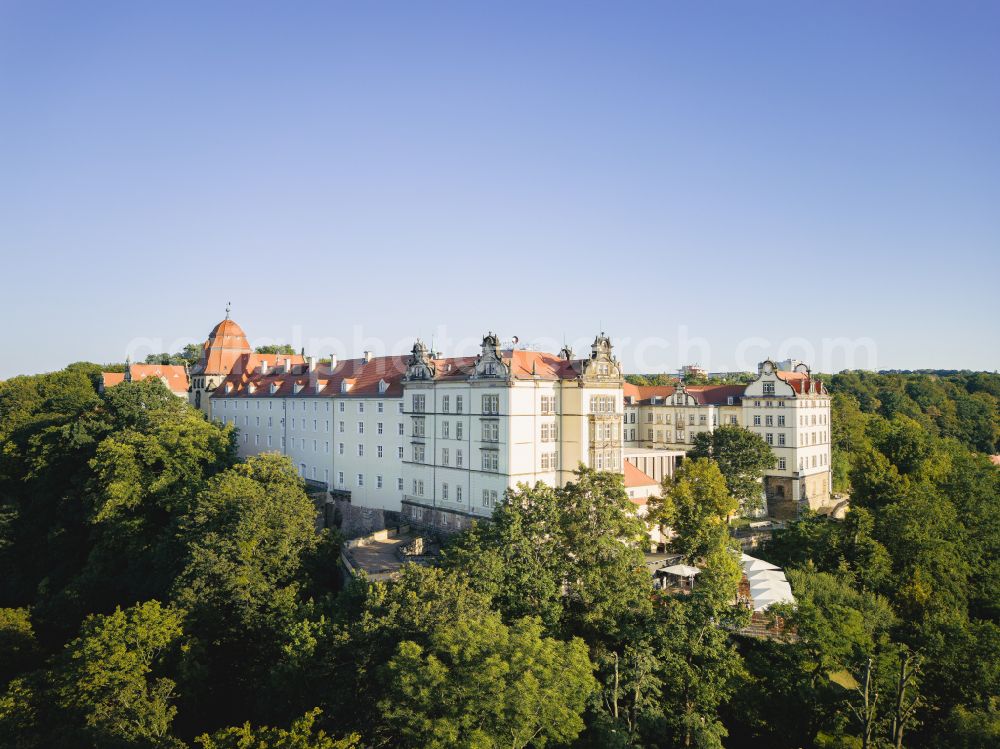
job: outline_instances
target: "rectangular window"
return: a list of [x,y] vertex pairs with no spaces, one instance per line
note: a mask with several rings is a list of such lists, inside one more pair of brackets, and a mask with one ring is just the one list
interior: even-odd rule
[[444,395],[442,398],[442,412],[447,413],[450,411],[450,396]]
[[456,439],[463,439],[463,421],[456,421],[455,435]]
[[338,443],[338,454],[343,455],[344,455],[345,451],[345,443],[341,442],[342,443]]
[[377,457],[382,459],[383,455],[383,446],[378,444],[377,449]]
[[450,462],[450,452],[449,448],[442,448],[441,459],[443,466],[448,466]]
[[782,427],[786,425],[785,417],[784,415],[780,415],[776,418],[778,419],[777,424]]
[[359,473],[358,475],[357,473],[357,486],[361,487],[364,486],[364,478],[363,474]]
[[377,404],[377,413],[384,413],[384,402],[380,401]]
[[339,470],[338,475],[338,485],[343,486],[345,480],[344,477],[344,472]]
[[774,422],[774,417],[771,415],[767,415],[765,418],[765,425],[768,426],[773,426]]
[[364,422],[360,420],[357,424],[357,428],[358,434],[363,434],[364,432]]
[[384,426],[383,422],[378,422],[377,425],[377,434],[382,435],[384,430]]
[[463,413],[463,395],[456,395],[456,413],[460,414]]
[[423,463],[425,459],[425,447],[422,445],[413,445],[413,461],[419,463]]
[[402,446],[398,446],[397,449],[398,459],[403,459],[404,455],[404,449]]
[[447,439],[450,437],[450,426],[448,421],[442,421],[442,438]]
[[499,414],[499,394],[484,394],[482,397],[482,413],[487,414]]
[[778,461],[778,469],[781,470],[786,470],[786,459],[784,458],[779,458]]
[[462,485],[456,485],[455,498],[456,502],[461,504],[462,500]]
[[413,417],[412,421],[413,431],[413,437],[425,437],[425,419],[422,417]]
[[442,500],[448,500],[449,496],[449,486],[447,482],[443,482],[441,489],[441,494]]
[[772,381],[762,382],[763,387],[763,391],[764,395],[775,395],[775,383]]
[[482,468],[484,471],[497,472],[499,463],[499,455],[498,451],[492,450],[484,450],[482,453]]
[[766,433],[765,438],[767,444],[769,445],[773,445],[774,441],[773,440],[773,434],[771,433]]
[[761,419],[760,415],[754,415],[753,418],[753,422],[754,426],[760,426],[761,424]]
[[778,445],[783,447],[786,443],[786,436],[784,433],[780,433],[779,435],[778,433]]
[[358,412],[359,414],[364,413],[364,407],[365,405],[363,401],[359,401],[358,404]]
[[482,423],[482,441],[487,442],[495,442],[499,441],[499,422],[494,420],[484,420]]
[[339,408],[339,412],[344,414],[345,410],[345,402],[343,401],[338,402]]
[[456,449],[456,467],[463,467],[463,451],[460,449]]
[[404,434],[404,424],[399,422],[398,427],[398,434],[401,436],[405,435]]
[[377,475],[376,478],[376,488],[380,489],[383,488],[383,479],[382,475]]
[[425,410],[426,396],[421,394],[413,394],[412,399],[412,411],[415,413],[423,413]]
[[359,457],[363,457],[364,455],[364,445],[362,444],[358,444],[357,449],[357,453]]
[[401,478],[397,478],[397,490],[399,491],[403,491],[404,485],[404,480]]
[[344,433],[345,431],[345,422],[343,421],[339,421],[338,426],[338,432],[340,433]]

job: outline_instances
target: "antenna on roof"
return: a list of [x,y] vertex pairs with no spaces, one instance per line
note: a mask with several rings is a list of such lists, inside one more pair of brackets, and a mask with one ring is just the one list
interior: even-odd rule
[[226,315],[226,320],[230,319],[231,307],[231,301],[228,301],[225,309]]

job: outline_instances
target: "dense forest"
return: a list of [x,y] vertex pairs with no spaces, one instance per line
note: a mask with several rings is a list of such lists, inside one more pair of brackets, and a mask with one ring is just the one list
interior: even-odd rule
[[798,604],[773,611],[784,620],[786,637],[759,640],[739,634],[749,614],[732,605],[740,575],[727,520],[740,506],[722,455],[691,456],[649,509],[654,519],[675,528],[674,550],[703,568],[692,595],[672,596],[653,589],[644,561],[645,533],[617,475],[583,470],[566,488],[525,487],[509,494],[492,521],[449,540],[437,566],[408,566],[396,582],[339,584],[339,535],[315,529],[315,509],[289,461],[269,455],[238,462],[232,429],[208,422],[154,380],[122,384],[99,395],[97,366],[81,364],[47,375],[13,378],[0,388],[0,747],[151,747],[223,749],[394,747],[988,747],[1000,745],[1000,473],[983,453],[996,452],[998,381],[992,375],[834,375],[837,480],[853,499],[846,521],[810,516],[788,525],[760,555],[786,567]]

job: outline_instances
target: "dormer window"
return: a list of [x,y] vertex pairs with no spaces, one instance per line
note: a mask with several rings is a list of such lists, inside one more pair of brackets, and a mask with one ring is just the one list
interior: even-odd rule
[[767,381],[763,383],[763,393],[766,395],[771,395],[775,394],[775,383],[772,381]]
[[253,383],[249,383],[247,388],[249,393],[251,394],[255,393],[256,389],[256,385]]
[[734,398],[733,396],[729,396],[728,398],[727,396],[727,405],[731,405],[730,406],[734,404]]
[[225,388],[225,392],[227,393],[231,393],[233,389],[233,387],[232,383],[226,383]]
[[303,387],[302,383],[296,382],[293,386],[293,394],[297,394],[301,392],[303,388]]
[[352,386],[347,380],[343,380],[341,384],[341,393],[348,393]]
[[379,383],[379,394],[383,394],[387,391],[389,383],[383,379]]
[[278,389],[278,384],[273,382],[274,383],[271,383],[269,391],[272,395],[276,393]]

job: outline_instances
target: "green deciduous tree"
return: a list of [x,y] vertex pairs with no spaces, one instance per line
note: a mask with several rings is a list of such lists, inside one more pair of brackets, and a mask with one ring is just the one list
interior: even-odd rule
[[771,449],[761,436],[743,427],[734,425],[722,425],[709,432],[700,432],[696,435],[694,446],[689,452],[690,458],[710,458],[716,462],[724,478],[730,494],[738,500],[740,507],[744,513],[754,513],[760,508],[763,491],[761,481],[764,471],[776,466],[776,459]]
[[185,692],[191,698],[190,707],[232,724],[252,715],[266,714],[268,700],[259,689],[279,656],[283,634],[294,620],[303,562],[321,541],[316,529],[316,511],[290,461],[284,456],[266,454],[248,459],[212,479],[179,521],[179,534],[187,550],[187,562],[173,584],[174,600],[187,611],[187,627],[194,641],[186,661]]
[[398,746],[444,749],[448,747],[541,747],[552,743],[563,744],[575,738],[583,728],[582,712],[595,685],[586,647],[580,639],[564,642],[543,636],[541,623],[535,618],[520,619],[508,628],[495,613],[480,619],[460,621],[431,632],[424,645],[408,640],[401,642],[388,665],[389,690],[380,707]]
[[717,464],[708,458],[696,458],[683,461],[673,476],[665,478],[661,497],[650,501],[649,519],[670,527],[676,535],[670,542],[671,548],[682,555],[690,562],[706,555],[720,545],[728,543],[729,533],[727,519],[737,508],[737,501],[729,492],[724,478]]
[[293,355],[296,353],[293,347],[289,344],[275,344],[271,345],[266,345],[255,347],[255,353],[263,354]]
[[323,711],[315,709],[292,722],[290,729],[267,727],[252,728],[249,722],[241,726],[223,729],[210,734],[203,734],[195,740],[204,749],[354,749],[360,746],[358,735],[354,735],[341,739],[336,739],[314,725]]
[[58,660],[51,678],[56,705],[71,717],[56,733],[66,728],[70,733],[69,744],[84,735],[94,746],[155,746],[172,747],[179,743],[170,736],[170,727],[176,713],[174,682],[158,673],[164,659],[182,636],[181,613],[151,601],[125,610],[117,609],[110,615],[89,617],[84,623],[79,637],[70,643]]

